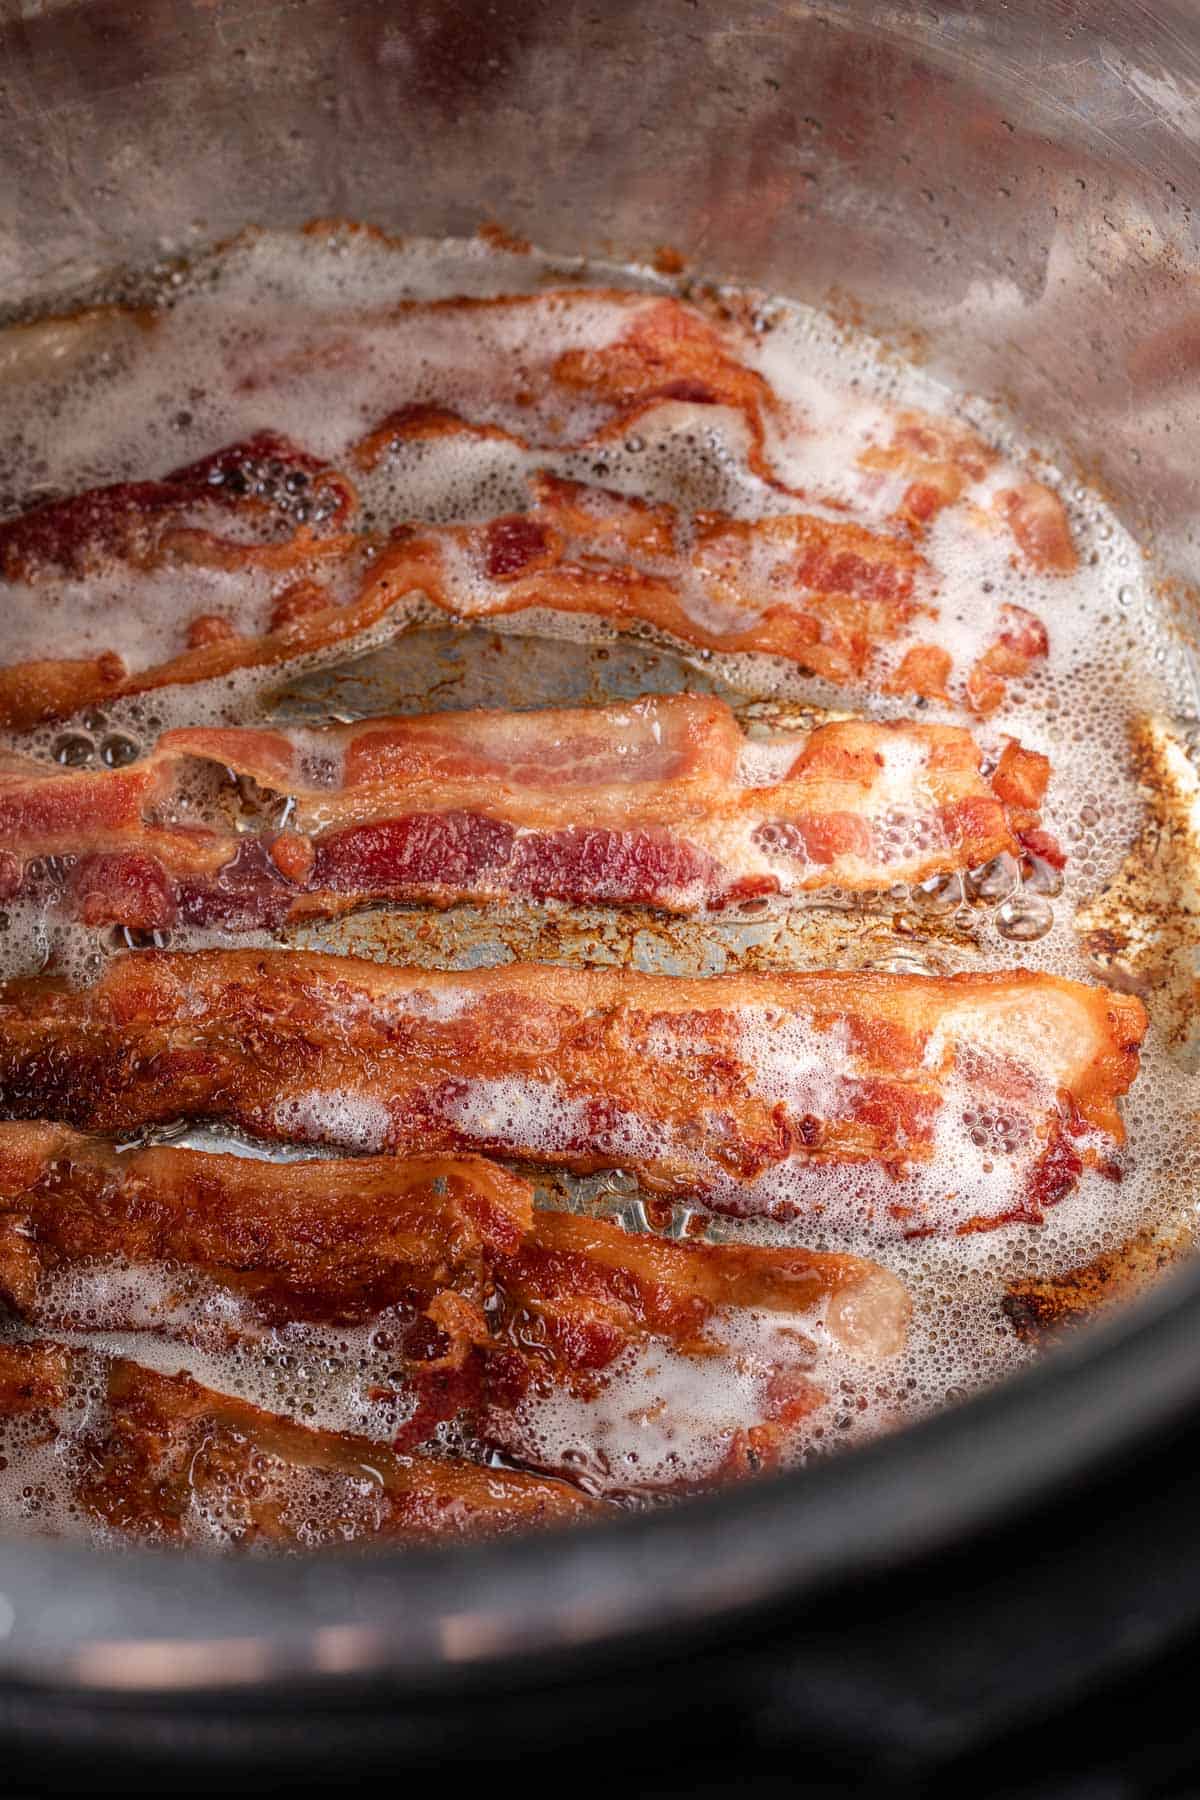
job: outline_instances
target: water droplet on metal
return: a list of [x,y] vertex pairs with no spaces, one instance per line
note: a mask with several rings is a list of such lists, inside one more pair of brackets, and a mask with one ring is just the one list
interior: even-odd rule
[[912,887],[911,894],[913,904],[923,912],[936,915],[952,912],[961,904],[964,897],[962,876],[957,872],[939,873]]
[[1053,924],[1053,910],[1048,900],[1042,896],[1026,892],[1005,900],[998,908],[995,915],[997,929],[1004,938],[1015,942],[1033,942],[1045,936]]
[[52,751],[55,761],[64,766],[73,767],[83,766],[92,759],[95,748],[93,740],[88,736],[78,733],[68,733],[55,740]]
[[1016,892],[1020,885],[1020,869],[1016,859],[1007,851],[986,863],[969,871],[964,879],[968,894],[974,898],[992,902],[1001,902]]
[[101,759],[106,767],[113,768],[125,766],[136,760],[139,754],[139,746],[135,740],[119,734],[114,734],[104,739],[100,751]]

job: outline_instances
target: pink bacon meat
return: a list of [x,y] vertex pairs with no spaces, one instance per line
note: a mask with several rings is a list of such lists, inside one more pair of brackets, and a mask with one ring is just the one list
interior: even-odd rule
[[[87,923],[158,929],[181,923],[248,929],[383,901],[439,904],[507,898],[651,906],[682,914],[764,894],[792,894],[831,886],[867,890],[977,866],[1003,853],[1020,855],[1023,835],[1036,833],[1049,764],[1010,740],[986,775],[978,744],[960,727],[839,721],[766,747],[748,746],[724,702],[684,695],[595,708],[524,713],[476,712],[376,720],[315,732],[200,728],[167,733],[147,760],[119,771],[52,773],[24,762],[0,773],[0,893],[11,897],[44,880],[49,859],[73,859],[56,869],[60,903]],[[290,799],[288,828],[249,838],[190,824],[151,823],[170,817],[173,788],[185,758],[207,760]],[[752,779],[755,755],[768,779]]]

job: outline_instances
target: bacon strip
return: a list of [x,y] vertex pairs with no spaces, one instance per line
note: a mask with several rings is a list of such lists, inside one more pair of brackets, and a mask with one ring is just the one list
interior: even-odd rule
[[902,1349],[911,1305],[900,1281],[886,1270],[855,1256],[787,1249],[671,1240],[644,1233],[629,1233],[604,1220],[563,1212],[537,1212],[522,1251],[498,1265],[506,1295],[550,1322],[558,1356],[570,1357],[580,1315],[601,1308],[607,1333],[624,1339],[646,1335],[668,1337],[689,1354],[715,1354],[705,1332],[716,1310],[740,1306],[793,1316],[824,1307],[824,1328],[839,1347],[868,1361],[890,1356]]
[[[496,1258],[515,1255],[532,1229],[532,1190],[527,1182],[480,1158],[422,1157],[407,1162],[389,1157],[274,1164],[249,1158],[162,1147],[119,1152],[103,1142],[54,1125],[0,1124],[0,1295],[29,1323],[47,1325],[42,1289],[47,1277],[115,1257],[131,1265],[169,1264],[237,1290],[255,1316],[270,1324],[300,1318],[355,1325],[395,1305],[423,1309],[446,1286],[481,1304]],[[147,1329],[153,1321],[130,1312],[108,1321],[107,1329]]]
[[540,472],[531,477],[532,505],[484,524],[399,528],[379,560],[375,576],[397,599],[416,594],[456,617],[479,620],[537,610],[597,617],[623,631],[647,624],[687,645],[717,653],[759,653],[779,657],[836,685],[872,682],[886,691],[946,699],[961,685],[962,700],[976,712],[991,712],[1004,696],[1005,679],[1020,676],[1049,651],[1046,630],[1032,614],[1012,604],[999,607],[995,635],[968,667],[955,670],[950,653],[937,643],[936,606],[920,596],[933,590],[933,574],[908,537],[882,533],[848,520],[798,512],[746,521],[707,511],[683,517],[673,508]]
[[[1116,1101],[1134,1078],[1146,1014],[1137,999],[1041,974],[965,975],[944,979],[874,973],[715,977],[705,980],[527,966],[434,975],[317,954],[209,952],[149,953],[117,959],[91,989],[76,992],[46,978],[9,984],[0,997],[0,1113],[9,1118],[55,1117],[87,1129],[118,1131],[180,1119],[227,1119],[266,1137],[425,1153],[487,1151],[585,1172],[617,1164],[635,1171],[648,1186],[734,1211],[790,1212],[839,1202],[822,1170],[870,1163],[906,1172],[934,1163],[939,1129],[968,1130],[967,1115],[986,1117],[1025,1183],[997,1215],[1038,1217],[1123,1135]],[[806,1173],[818,1177],[810,1190],[787,1186]],[[967,1226],[981,1223],[966,1195]]]
[[450,434],[506,439],[525,448],[568,451],[622,439],[650,412],[667,405],[731,409],[740,416],[749,468],[772,485],[781,485],[768,455],[768,426],[781,409],[767,381],[748,363],[755,347],[749,335],[675,298],[616,289],[564,289],[517,296],[461,297],[403,303],[378,311],[348,315],[338,341],[316,331],[281,354],[270,340],[251,353],[241,385],[270,405],[270,394],[285,392],[324,359],[355,362],[359,344],[371,336],[396,385],[387,415],[357,449],[358,465],[369,469],[397,440]]
[[[119,573],[126,590],[158,578],[152,610],[210,586],[231,600],[235,615],[192,606],[180,625],[185,647],[167,661],[131,671],[116,648],[79,658],[47,657],[0,667],[0,725],[19,730],[75,713],[84,706],[174,683],[209,680],[239,668],[268,664],[343,640],[372,621],[388,602],[362,590],[365,541],[350,532],[358,501],[350,481],[314,456],[274,433],[264,432],[156,481],[116,484],[52,502],[0,525],[0,580],[29,588],[35,605],[69,604],[66,595],[105,574]],[[266,631],[245,631],[250,595],[258,609],[267,608]],[[112,604],[118,622],[130,608],[130,595],[121,591]]]
[[[218,615],[193,618],[189,648],[164,663],[131,672],[114,650],[92,659],[15,664],[0,672],[0,724],[18,728],[63,715],[91,701],[220,676],[243,667],[263,666],[344,644],[420,598],[459,618],[482,619],[536,610],[595,616],[625,631],[646,623],[696,648],[724,653],[755,652],[781,657],[837,685],[876,679],[888,690],[944,698],[961,675],[966,702],[980,713],[995,709],[1008,678],[1020,675],[1048,651],[1045,630],[1024,608],[1003,606],[995,639],[967,670],[954,671],[948,651],[919,637],[917,621],[936,610],[918,598],[919,578],[929,573],[910,543],[851,522],[801,513],[743,521],[703,512],[682,520],[673,509],[541,473],[533,477],[530,509],[477,526],[401,527],[383,544],[301,526],[286,543],[262,546],[215,539],[211,532],[177,530],[155,539],[155,557],[269,578],[267,629],[248,632]],[[901,653],[890,671],[874,676],[878,654],[896,645]]]
[[[287,547],[270,551],[273,575],[268,630],[249,633],[205,619],[200,636],[182,654],[147,669],[129,671],[115,651],[93,659],[16,664],[0,672],[0,723],[17,728],[63,715],[93,700],[204,679],[337,646],[422,599],[459,618],[481,619],[538,609],[595,616],[625,631],[645,623],[699,648],[724,652],[756,651],[782,657],[838,684],[864,677],[874,649],[897,639],[920,609],[914,587],[922,559],[906,543],[851,523],[799,514],[748,522],[699,513],[685,523],[670,509],[541,474],[532,479],[534,501],[529,510],[477,526],[401,527],[382,545],[344,536],[315,540],[305,527]],[[260,572],[265,552],[231,542],[220,547],[219,566],[226,571]],[[194,564],[217,553],[195,533],[189,560]]]
[[[594,1516],[601,1506],[559,1480],[430,1455],[405,1457],[364,1437],[318,1430],[202,1386],[186,1374],[165,1376],[124,1359],[104,1359],[106,1395],[103,1413],[66,1464],[74,1502],[87,1516],[122,1533],[158,1543],[306,1544],[376,1538],[425,1539],[448,1536],[485,1536]],[[50,1343],[0,1344],[0,1415],[41,1410],[60,1404],[76,1364],[84,1381],[95,1359]]]
[[[122,1151],[60,1125],[0,1124],[0,1297],[30,1324],[65,1326],[69,1319],[47,1312],[46,1282],[113,1257],[131,1266],[169,1264],[233,1289],[269,1324],[304,1318],[353,1325],[399,1305],[423,1311],[447,1288],[481,1308],[497,1288],[529,1310],[602,1299],[611,1330],[620,1317],[622,1345],[647,1334],[666,1336],[691,1354],[712,1354],[702,1335],[716,1308],[741,1305],[794,1315],[828,1307],[826,1326],[836,1343],[869,1357],[892,1355],[902,1344],[909,1303],[900,1282],[855,1256],[673,1240],[628,1233],[609,1221],[533,1210],[530,1183],[479,1157],[367,1157],[284,1163],[162,1146]],[[119,1301],[120,1317],[105,1315],[104,1329],[163,1328]]]
[[[581,449],[627,438],[645,416],[669,403],[730,409],[740,417],[748,469],[783,493],[801,492],[781,476],[779,452],[790,430],[806,433],[809,421],[794,418],[757,367],[760,345],[744,326],[675,299],[613,290],[562,290],[527,296],[466,297],[403,304],[385,317],[365,316],[349,324],[387,339],[385,358],[411,384],[389,413],[355,449],[354,461],[368,471],[407,441],[437,438],[504,439],[529,452]],[[997,455],[962,422],[904,410],[887,446],[872,446],[859,460],[864,471],[902,475],[906,482],[896,519],[919,536],[939,510],[962,501],[996,467]],[[1042,483],[1027,481],[996,496],[996,513],[1011,529],[1020,553],[1037,568],[1068,573],[1076,562],[1062,502]],[[290,386],[324,356],[354,360],[353,336],[332,344],[315,337],[284,355],[260,358],[242,385],[260,394]]]
[[[660,1239],[588,1217],[532,1211],[530,1185],[479,1159],[364,1159],[282,1164],[163,1147],[121,1152],[60,1126],[0,1126],[0,1296],[26,1322],[44,1329],[153,1330],[190,1341],[241,1339],[250,1323],[385,1324],[389,1367],[404,1365],[406,1418],[395,1447],[416,1450],[445,1422],[517,1459],[561,1472],[561,1464],[537,1438],[541,1405],[565,1394],[587,1404],[640,1379],[653,1392],[663,1352],[708,1363],[736,1373],[743,1390],[694,1475],[736,1474],[785,1452],[793,1428],[826,1399],[810,1378],[821,1337],[859,1361],[879,1362],[902,1348],[911,1304],[902,1284],[885,1270],[854,1256]],[[719,1322],[746,1309],[781,1322],[748,1357],[724,1341]],[[238,1297],[243,1311],[204,1313],[204,1297],[214,1286]],[[595,1418],[597,1438],[612,1430],[613,1407]],[[642,1468],[641,1487],[679,1484]],[[710,1399],[704,1424],[711,1439],[717,1420]]]
[[[795,1444],[795,1428],[828,1398],[809,1376],[820,1371],[817,1345],[806,1333],[823,1331],[854,1357],[873,1362],[902,1348],[910,1307],[903,1286],[892,1274],[854,1257],[817,1257],[813,1253],[674,1241],[627,1233],[608,1221],[558,1212],[535,1214],[534,1229],[519,1255],[500,1266],[499,1348],[492,1350],[480,1396],[480,1436],[533,1466],[561,1470],[568,1466],[563,1446],[545,1438],[545,1398],[553,1421],[566,1393],[588,1404],[570,1466],[599,1492],[623,1487],[612,1460],[631,1468],[633,1486],[644,1491],[682,1490],[777,1464]],[[723,1341],[719,1321],[732,1318],[737,1344],[746,1307],[789,1322],[747,1353]],[[685,1438],[687,1473],[674,1466],[678,1451],[656,1468],[644,1445],[647,1422],[664,1417]],[[699,1360],[700,1415],[692,1420],[676,1375],[663,1371],[664,1352]],[[722,1408],[713,1402],[732,1379],[733,1389]]]
[[[483,526],[425,530],[396,523],[399,543],[351,537],[357,497],[348,476],[270,431],[155,481],[116,484],[50,504],[0,526],[0,578],[39,589],[121,570],[127,579],[165,569],[181,594],[206,570],[253,591],[253,604],[191,608],[179,653],[130,669],[118,644],[80,657],[40,656],[0,669],[0,725],[20,729],[69,714],[92,702],[331,650],[370,629],[419,593],[455,616],[484,617],[536,608],[594,615],[624,629],[647,623],[699,649],[776,654],[835,683],[868,679],[895,691],[943,697],[950,681],[978,711],[996,706],[1005,682],[1046,652],[1044,629],[1021,608],[1008,608],[972,669],[954,670],[932,624],[907,643],[931,605],[934,575],[916,546],[939,510],[963,501],[994,471],[996,456],[961,424],[902,412],[889,444],[871,446],[860,459],[860,482],[904,481],[888,532],[842,516],[845,503],[749,521],[706,512],[692,517],[542,472],[533,476],[530,508]],[[251,341],[238,387],[269,410],[316,368],[345,367],[356,380],[392,369],[399,390],[385,420],[341,455],[362,474],[410,439],[506,440],[531,457],[620,441],[650,412],[669,406],[719,408],[736,416],[748,469],[775,491],[804,497],[780,475],[788,433],[808,430],[761,374],[754,336],[673,298],[610,290],[404,304],[379,312],[354,312],[293,342]],[[988,503],[1022,559],[1043,572],[1069,574],[1077,560],[1062,502],[1042,483],[1020,479]],[[141,609],[162,613],[157,589]]]
[[[0,896],[11,897],[30,885],[87,922],[158,930],[181,922],[244,930],[381,901],[437,903],[510,897],[648,905],[684,913],[763,893],[794,893],[835,885],[862,890],[977,866],[1004,852],[1021,854],[1020,836],[1036,830],[1050,764],[1010,741],[989,780],[981,774],[981,753],[967,732],[947,726],[840,721],[748,755],[769,755],[774,778],[755,786],[738,777],[745,742],[723,702],[677,695],[600,708],[515,714],[481,712],[392,719],[293,735],[262,730],[194,729],[169,732],[146,761],[118,771],[53,773],[26,763],[0,774]],[[291,799],[289,828],[257,837],[146,822],[168,816],[181,759],[205,758]]]
[[674,508],[571,482],[544,471],[531,478],[533,502],[528,510],[479,525],[414,528],[385,554],[388,577],[403,591],[416,592],[457,617],[488,618],[537,609],[596,616],[624,630],[645,622],[691,646],[724,653],[757,652],[780,656],[837,684],[863,678],[875,648],[895,640],[922,609],[915,594],[923,559],[901,538],[884,536],[858,524],[799,513],[744,522],[708,512],[681,519]]
[[88,576],[113,556],[135,567],[149,567],[170,555],[185,561],[189,552],[210,557],[235,548],[240,539],[224,539],[211,528],[236,519],[254,533],[253,542],[290,549],[302,535],[328,535],[346,524],[357,502],[351,484],[325,464],[279,435],[265,431],[157,480],[120,483],[45,504],[0,524],[0,575],[8,582],[35,583],[56,575]]
[[[169,1148],[122,1152],[58,1126],[0,1125],[0,1296],[25,1322],[47,1329],[157,1330],[188,1339],[243,1335],[245,1325],[314,1320],[346,1326],[387,1318],[390,1360],[405,1365],[413,1408],[398,1442],[405,1450],[423,1444],[443,1420],[454,1420],[476,1437],[530,1460],[520,1410],[559,1389],[594,1400],[642,1343],[663,1342],[683,1356],[713,1359],[726,1353],[710,1330],[723,1312],[746,1307],[785,1316],[794,1328],[767,1359],[758,1420],[738,1417],[739,1429],[754,1428],[759,1456],[825,1397],[806,1377],[816,1349],[796,1367],[796,1325],[818,1330],[854,1358],[874,1363],[903,1346],[910,1307],[903,1285],[885,1270],[854,1256],[664,1240],[626,1232],[610,1221],[533,1211],[529,1184],[478,1158],[380,1158],[283,1164]],[[203,1291],[215,1286],[236,1295],[246,1309],[243,1323],[231,1326],[226,1308],[206,1327]],[[146,1273],[154,1270],[167,1291],[152,1297]],[[87,1281],[93,1271],[103,1278],[98,1297]]]

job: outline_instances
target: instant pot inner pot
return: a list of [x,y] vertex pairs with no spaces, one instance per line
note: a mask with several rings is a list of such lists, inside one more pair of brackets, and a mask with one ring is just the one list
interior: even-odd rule
[[[646,259],[666,245],[692,269],[834,309],[956,387],[1001,402],[1055,459],[1101,488],[1178,586],[1180,631],[1191,630],[1198,427],[1193,205],[1200,193],[1195,131],[1200,22],[1185,1],[1134,9],[1095,4],[773,5],[704,0],[528,0],[181,5],[175,0],[5,7],[0,45],[0,296],[14,317],[129,283],[249,224],[291,225],[336,215],[430,236],[467,234],[489,219],[554,250]],[[930,1646],[903,1654],[893,1628],[912,1599],[924,1558],[952,1543],[963,1589],[981,1585],[980,1557],[1024,1558],[1043,1495],[1119,1477],[1124,1457],[1186,1418],[1200,1381],[1193,1353],[1197,1280],[1186,1270],[1139,1308],[1086,1336],[1011,1387],[833,1465],[594,1533],[447,1554],[218,1564],[29,1544],[0,1548],[0,1725],[17,1735],[200,1746],[248,1746],[229,1718],[256,1705],[260,1749],[308,1683],[316,1719],[388,1694],[389,1718],[411,1748],[432,1720],[451,1749],[444,1696],[541,1690],[591,1658],[704,1663],[753,1628],[766,1646],[812,1631],[784,1727],[846,1734],[833,1689],[865,1676],[852,1651],[861,1625],[877,1676],[890,1653],[908,1662],[876,1732],[955,1737],[943,1714],[906,1712]],[[1081,1683],[1109,1672],[1103,1637],[1068,1606],[1039,1614],[1043,1646],[1066,1619]],[[1145,1614],[1146,1643],[1164,1640],[1191,1620],[1191,1581],[1161,1581]],[[960,1646],[988,1631],[1015,1668],[1019,1653],[994,1620],[1022,1592],[1018,1575],[955,1627]],[[1127,1502],[1094,1485],[1087,1504],[1096,1532],[1111,1535]],[[192,1710],[185,1740],[165,1724],[182,1695]],[[1049,1651],[1021,1687],[1052,1691]],[[1079,1540],[1057,1572],[1082,1578]]]

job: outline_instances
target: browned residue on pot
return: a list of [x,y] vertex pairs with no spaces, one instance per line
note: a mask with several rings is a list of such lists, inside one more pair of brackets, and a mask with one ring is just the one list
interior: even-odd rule
[[1001,1307],[1018,1337],[1031,1344],[1084,1323],[1118,1303],[1137,1295],[1190,1247],[1190,1235],[1181,1231],[1176,1237],[1148,1230],[1083,1265],[1045,1278],[1033,1277],[1010,1283]]
[[1097,896],[1080,907],[1075,920],[1082,948],[1096,974],[1111,986],[1138,993],[1144,999],[1174,1058],[1190,1069],[1200,1064],[1200,780],[1183,741],[1158,720],[1145,720],[1135,729],[1133,751],[1149,811],[1144,829],[1113,881]]

